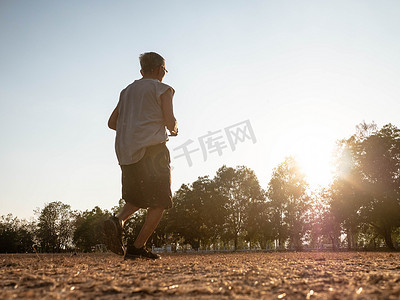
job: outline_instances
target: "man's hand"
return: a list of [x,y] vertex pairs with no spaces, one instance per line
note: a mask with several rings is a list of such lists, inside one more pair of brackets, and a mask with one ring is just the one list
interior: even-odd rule
[[177,130],[171,131],[170,132],[169,136],[177,136],[178,134],[178,128],[175,129]]
[[172,106],[173,93],[172,89],[168,89],[167,91],[163,93],[160,97],[161,98],[161,102],[164,119],[164,123],[169,131],[170,132],[170,136],[175,136],[178,134],[177,123],[173,113],[173,104]]

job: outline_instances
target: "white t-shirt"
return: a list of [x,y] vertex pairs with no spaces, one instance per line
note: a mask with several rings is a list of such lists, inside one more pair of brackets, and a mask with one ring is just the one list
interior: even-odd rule
[[161,104],[160,96],[169,89],[174,93],[174,89],[168,85],[161,82],[155,79],[140,79],[127,86],[120,94],[118,116],[116,132],[115,147],[118,160],[120,165],[128,165],[138,162],[145,154],[146,147],[168,141],[168,137],[165,126]]

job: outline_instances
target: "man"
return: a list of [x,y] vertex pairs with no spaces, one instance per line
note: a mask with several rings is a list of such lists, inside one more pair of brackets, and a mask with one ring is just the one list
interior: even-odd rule
[[[116,130],[115,150],[122,172],[122,197],[126,203],[119,214],[108,219],[104,223],[104,228],[107,247],[113,252],[120,255],[124,255],[125,259],[145,258],[156,259],[160,257],[145,248],[146,242],[154,231],[161,220],[164,210],[172,207],[170,160],[169,152],[166,146],[168,139],[166,128],[170,131],[170,136],[176,136],[178,132],[176,120],[174,116],[172,102],[175,89],[161,82],[167,72],[164,58],[153,51],[139,55],[142,79],[135,81],[122,90],[118,104],[109,118],[108,125],[111,129]],[[147,209],[145,222],[133,245],[129,245],[126,250],[123,244],[122,237],[123,227],[126,221],[140,208]]]

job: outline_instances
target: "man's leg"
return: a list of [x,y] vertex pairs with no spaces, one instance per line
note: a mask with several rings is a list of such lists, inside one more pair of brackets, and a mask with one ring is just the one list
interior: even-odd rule
[[117,216],[121,225],[121,227],[123,227],[125,222],[138,210],[139,210],[139,207],[137,207],[127,202],[126,202],[122,210],[121,211]]
[[144,225],[142,227],[140,232],[133,245],[134,245],[135,248],[141,248],[145,245],[147,241],[158,225],[162,217],[164,211],[164,207],[150,207],[152,208],[148,208],[148,210]]
[[125,255],[126,251],[123,242],[123,227],[125,222],[132,214],[136,212],[139,208],[129,203],[126,203],[121,211],[117,217],[113,216],[109,217],[108,219],[104,221],[103,225],[105,236],[105,240],[107,248],[113,252],[119,255]]

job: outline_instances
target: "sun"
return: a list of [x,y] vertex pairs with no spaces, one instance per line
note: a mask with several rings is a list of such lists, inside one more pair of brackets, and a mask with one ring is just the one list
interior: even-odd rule
[[331,151],[322,145],[306,144],[297,151],[294,156],[299,165],[301,171],[305,174],[306,180],[310,187],[310,188],[314,189],[320,187],[327,187],[332,180],[333,174],[331,159]]
[[290,132],[282,133],[282,136],[290,136],[290,138],[282,139],[277,147],[287,156],[293,156],[297,162],[300,169],[305,175],[305,178],[311,189],[328,186],[332,180],[334,172],[333,165],[332,163],[336,140],[334,134],[322,126],[317,126],[314,124],[303,124],[294,128],[292,127]]

